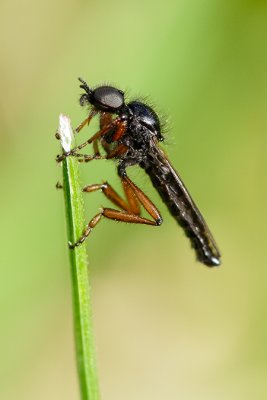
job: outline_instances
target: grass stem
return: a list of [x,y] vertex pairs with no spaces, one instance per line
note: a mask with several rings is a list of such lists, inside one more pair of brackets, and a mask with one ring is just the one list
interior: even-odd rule
[[[90,286],[90,276],[88,266],[88,261],[85,243],[69,251],[71,271],[74,320],[74,327],[78,373],[82,400],[99,400],[99,392],[95,356],[92,322],[92,302]],[[82,234],[85,226],[83,195],[80,182],[78,162],[75,157],[69,156],[62,161],[63,173],[63,186],[65,201],[68,240],[72,243],[76,242]],[[62,147],[65,153],[75,146],[75,141],[69,118],[61,114],[59,118],[59,134]]]

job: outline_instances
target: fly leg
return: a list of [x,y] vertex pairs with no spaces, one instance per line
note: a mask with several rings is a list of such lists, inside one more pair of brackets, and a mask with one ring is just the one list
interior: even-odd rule
[[123,184],[123,187],[126,198],[125,200],[116,192],[108,182],[105,182],[101,184],[95,184],[84,187],[83,191],[87,193],[93,192],[101,190],[107,199],[108,199],[115,205],[122,210],[135,215],[140,215],[140,206],[138,201],[136,197],[129,187]]
[[83,154],[79,154],[75,153],[74,156],[78,158],[78,162],[82,163],[86,163],[92,160],[97,160],[102,159],[100,160],[106,159],[110,159],[122,154],[125,153],[128,148],[128,147],[122,144],[120,144],[114,150],[110,151],[108,147],[106,150],[109,153],[103,156],[102,157],[99,153],[99,151],[95,153],[92,155]]
[[[99,140],[97,139],[93,141],[93,147],[94,153],[93,155],[79,154],[75,153],[75,156],[78,157],[78,161],[81,163],[86,163],[94,159],[102,159],[106,158],[101,156],[99,148]],[[100,129],[102,129],[111,124],[112,120],[112,116],[108,113],[102,112],[100,115]],[[84,121],[76,128],[76,132],[78,132],[87,124],[89,124],[90,120],[89,120],[91,113],[88,118]],[[105,143],[105,146],[103,146],[107,153],[109,153],[109,145]]]
[[[87,145],[92,143],[98,140],[103,136],[112,130],[114,130],[114,136],[116,136],[115,140],[119,140],[119,139],[125,132],[127,127],[126,126],[125,122],[120,120],[120,118],[116,118],[118,119],[113,120],[100,129],[99,131],[86,141],[83,143],[77,146],[68,152],[63,153],[62,155],[58,155],[56,160],[59,162],[63,161],[66,157],[71,156],[77,156],[77,152],[87,146]],[[85,155],[84,159],[88,158],[88,161],[90,161],[88,155]],[[77,158],[81,157],[80,153]]]
[[80,131],[84,126],[89,125],[92,119],[97,113],[97,111],[93,110],[92,110],[87,118],[75,129],[75,133],[81,132]]
[[[96,110],[92,110],[87,118],[74,130],[74,133],[78,133],[84,126],[89,125],[92,119],[97,113],[97,111]],[[60,135],[58,131],[55,134],[56,139],[59,140],[60,140]]]
[[84,154],[72,153],[72,151],[69,152],[65,153],[64,153],[61,155],[57,155],[56,160],[59,163],[69,156],[71,155],[72,156],[76,157],[80,163],[86,163],[93,160],[106,159],[106,156],[101,156],[99,152],[98,153],[90,154],[92,155]]
[[[70,155],[77,157],[79,163],[86,163],[92,160],[106,159],[106,156],[101,156],[99,149],[98,143],[98,139],[93,142],[93,147],[94,153],[91,155],[85,154],[81,154],[75,153]],[[57,162],[58,162],[62,161],[65,157],[65,155],[63,155],[57,157]]]
[[[102,190],[105,196],[121,209],[119,210],[108,208],[104,208],[94,217],[90,221],[87,225],[83,234],[75,244],[69,243],[69,247],[72,249],[78,246],[84,242],[91,232],[103,217],[113,220],[121,222],[159,226],[162,222],[162,217],[154,204],[149,199],[126,175],[121,178],[122,185],[126,196],[126,201],[120,197],[114,189],[106,182],[102,184],[97,184],[88,186],[83,189],[86,192],[91,192],[99,190]],[[152,218],[152,220],[140,216],[140,204],[144,207]]]

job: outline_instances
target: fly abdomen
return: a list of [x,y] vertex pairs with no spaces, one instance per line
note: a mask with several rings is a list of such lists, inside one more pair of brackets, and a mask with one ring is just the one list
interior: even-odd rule
[[178,223],[184,230],[186,236],[190,239],[192,247],[195,249],[198,260],[208,266],[216,266],[220,265],[220,254],[215,242],[200,212],[196,206],[184,185],[181,179],[169,162],[167,158],[161,149],[155,147],[151,149],[148,155],[139,165],[145,169],[151,180],[153,185],[156,189],[172,215]]

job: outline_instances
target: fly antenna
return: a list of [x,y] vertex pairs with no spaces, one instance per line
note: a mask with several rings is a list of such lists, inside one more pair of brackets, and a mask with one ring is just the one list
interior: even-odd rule
[[80,77],[77,79],[83,84],[79,86],[81,87],[80,88],[84,89],[87,94],[90,95],[91,95],[92,91],[88,85],[85,80],[84,80]]

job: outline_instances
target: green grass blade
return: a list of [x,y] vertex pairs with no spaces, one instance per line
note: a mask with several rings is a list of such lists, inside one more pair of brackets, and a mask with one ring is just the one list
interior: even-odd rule
[[[88,267],[88,262],[86,250],[86,246],[83,244],[73,250],[69,250],[71,270],[73,299],[74,323],[77,362],[81,393],[81,400],[100,400],[96,367],[92,322],[92,308],[90,288],[90,277]],[[78,162],[76,158],[71,156],[63,160],[63,186],[65,202],[68,240],[73,243],[79,239],[83,232],[85,226],[83,194],[81,188]],[[75,146],[74,137],[69,118],[60,114],[59,133],[62,147],[65,152],[68,151]]]

